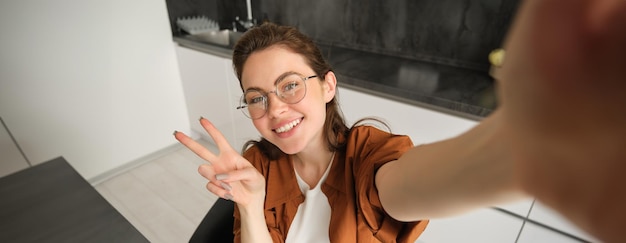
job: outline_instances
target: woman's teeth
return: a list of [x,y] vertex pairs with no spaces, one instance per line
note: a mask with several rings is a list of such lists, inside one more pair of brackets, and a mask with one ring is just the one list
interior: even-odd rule
[[290,130],[294,127],[299,124],[301,120],[299,119],[297,119],[283,126],[276,129],[274,130],[278,133],[281,133],[286,132]]

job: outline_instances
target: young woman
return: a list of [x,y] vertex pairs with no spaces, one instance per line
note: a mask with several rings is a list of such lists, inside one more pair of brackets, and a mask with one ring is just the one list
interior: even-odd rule
[[207,185],[208,190],[219,196],[236,202],[234,233],[237,242],[414,242],[426,227],[428,221],[400,222],[387,215],[379,198],[375,180],[377,171],[382,167],[393,162],[413,145],[408,137],[391,134],[370,126],[347,126],[340,111],[336,98],[337,80],[329,65],[323,58],[320,51],[310,39],[293,28],[271,24],[264,24],[245,33],[234,48],[233,64],[242,89],[244,93],[240,108],[250,119],[263,138],[259,141],[251,141],[241,157],[207,119],[200,118],[200,122],[214,140],[220,151],[217,155],[207,150],[180,132],[174,133],[177,139],[210,163],[200,167],[199,172],[210,181]]

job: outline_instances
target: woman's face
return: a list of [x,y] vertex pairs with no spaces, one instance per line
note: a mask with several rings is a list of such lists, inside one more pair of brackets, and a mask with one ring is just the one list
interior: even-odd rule
[[[307,149],[326,148],[322,130],[324,125],[326,113],[325,104],[334,98],[336,82],[331,72],[323,82],[323,77],[312,78],[305,81],[306,87],[306,93],[303,99],[296,104],[287,104],[274,93],[268,93],[268,99],[267,110],[264,116],[258,119],[253,119],[253,124],[263,137],[278,147],[287,154],[295,154]],[[244,90],[259,89],[266,93],[276,90],[276,82],[289,73],[295,73],[301,77],[308,77],[316,74],[306,62],[303,56],[291,51],[285,47],[277,45],[255,52],[249,56],[244,65],[242,76],[242,83]]]

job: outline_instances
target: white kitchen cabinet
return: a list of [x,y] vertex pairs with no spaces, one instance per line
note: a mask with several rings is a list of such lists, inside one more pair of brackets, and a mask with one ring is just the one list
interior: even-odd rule
[[492,243],[514,243],[521,229],[523,220],[500,212],[492,209],[485,208],[477,210],[457,216],[439,219],[432,219],[424,232],[415,243],[448,243],[469,242]]
[[228,77],[226,72],[227,64],[227,60],[222,58],[179,46],[177,49],[177,54],[179,62],[179,66],[188,113],[190,120],[190,125],[192,130],[198,133],[209,141],[212,141],[208,135],[200,125],[198,119],[203,116],[211,121],[224,135],[230,142],[234,141],[234,132],[232,126],[232,112],[230,108],[234,105],[230,104],[229,95]]
[[505,204],[495,205],[495,207],[505,210],[518,215],[522,217],[527,217],[530,212],[531,208],[535,199],[531,198],[530,199],[526,199],[519,201],[514,202]]
[[[229,65],[229,70],[228,74],[229,79],[228,81],[230,88],[230,97],[231,103],[235,105],[232,107],[233,113],[234,140],[233,146],[237,151],[241,151],[243,144],[248,141],[253,139],[255,140],[259,140],[260,136],[258,132],[254,126],[251,119],[244,115],[240,110],[236,110],[235,107],[238,106],[243,93],[239,84],[239,81],[235,75],[232,65]],[[229,64],[232,62],[228,59]]]
[[518,240],[517,243],[577,243],[584,242],[579,240],[569,237],[565,235],[537,225],[530,223],[526,223]]
[[529,219],[536,221],[575,236],[592,242],[600,242],[598,240],[587,233],[572,223],[559,213],[543,204],[539,202],[536,202],[531,211],[529,215]]
[[10,135],[8,130],[6,130],[0,117],[0,177],[5,176],[29,167],[29,165],[25,158],[22,155],[17,146],[13,141]]
[[[437,141],[456,136],[476,125],[478,122],[451,115],[383,98],[346,88],[340,87],[338,96],[340,105],[349,125],[359,119],[365,117],[373,116],[381,118],[389,125],[393,133],[400,134],[404,134],[410,136],[414,144],[423,144]],[[341,84],[341,78],[337,81]]]
[[237,79],[233,72],[231,60],[227,58],[220,57],[184,47],[178,46],[176,50],[178,55],[179,65],[191,128],[195,132],[199,134],[202,138],[208,141],[213,142],[213,141],[200,125],[198,119],[202,116],[210,120],[223,134],[227,139],[233,148],[239,151],[245,141],[252,138],[259,138],[253,126],[251,121],[240,112],[236,110],[241,93]]

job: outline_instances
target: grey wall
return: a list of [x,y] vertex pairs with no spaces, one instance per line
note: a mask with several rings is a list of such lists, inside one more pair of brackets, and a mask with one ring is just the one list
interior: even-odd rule
[[458,66],[486,69],[487,63],[486,56],[488,52],[500,45],[519,0],[369,0],[365,1],[345,0],[320,0],[316,1],[300,0],[266,0],[261,2],[261,12],[266,13],[271,21],[295,26],[318,41],[356,49],[442,63],[448,63]]
[[[260,21],[264,19],[281,24],[295,26],[318,42],[354,49],[461,67],[486,71],[488,67],[486,56],[493,49],[499,47],[513,17],[519,0],[367,0],[363,1],[347,0],[252,0],[253,16]],[[235,16],[246,17],[245,0],[207,0],[203,1],[191,0],[167,0],[171,19],[188,14],[203,14],[220,21],[222,28],[231,28],[232,22]]]

